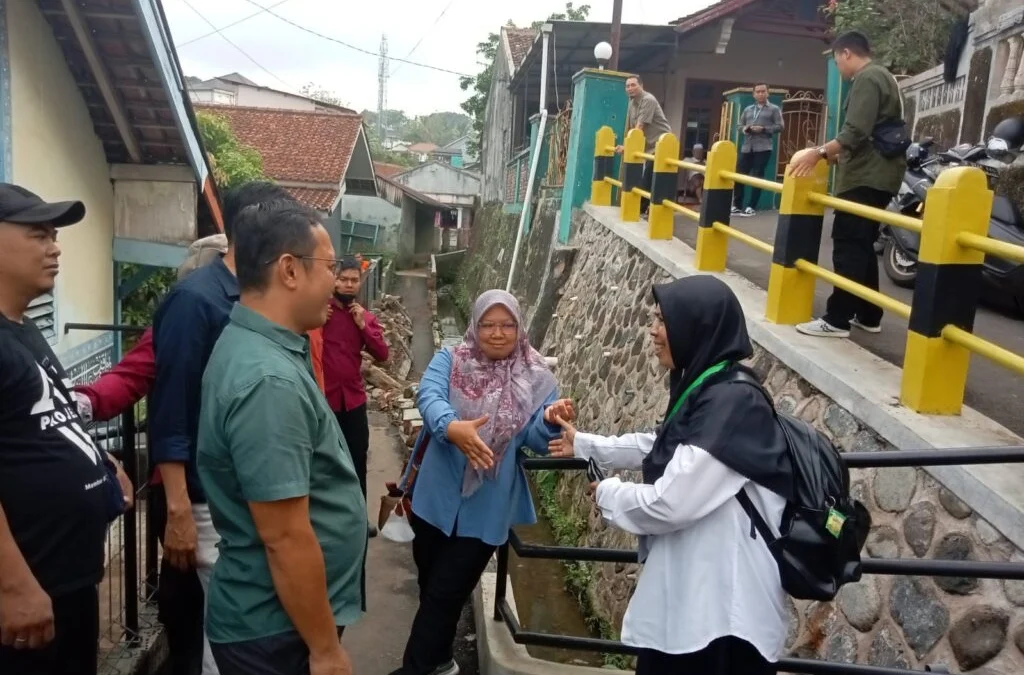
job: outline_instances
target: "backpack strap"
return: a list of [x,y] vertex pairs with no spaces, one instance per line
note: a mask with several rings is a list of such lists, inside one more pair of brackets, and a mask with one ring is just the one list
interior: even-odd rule
[[774,558],[775,554],[771,546],[777,539],[771,531],[769,526],[750,498],[744,486],[736,495],[736,499],[747,514],[751,521],[751,538],[756,538],[755,533],[759,533],[768,546]]

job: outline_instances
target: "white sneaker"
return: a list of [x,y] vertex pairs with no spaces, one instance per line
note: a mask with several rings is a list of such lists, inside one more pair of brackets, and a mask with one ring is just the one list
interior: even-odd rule
[[431,672],[431,675],[459,675],[460,668],[454,659],[449,662],[438,666]]
[[747,207],[742,213],[741,215],[745,217],[751,217],[756,215],[756,214],[755,210],[750,207]]
[[732,205],[731,210],[731,214],[734,215],[740,215],[742,214],[741,210],[737,207]]
[[875,326],[871,326],[863,324],[858,318],[854,317],[850,322],[851,326],[855,327],[868,333],[874,334],[878,334],[882,331],[880,324]]
[[805,335],[820,337],[825,337],[846,338],[850,336],[850,331],[837,328],[828,323],[823,319],[819,318],[796,326],[797,331]]

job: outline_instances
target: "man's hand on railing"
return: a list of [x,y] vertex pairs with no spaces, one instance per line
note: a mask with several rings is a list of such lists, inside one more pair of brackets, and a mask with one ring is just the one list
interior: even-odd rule
[[622,154],[624,147],[623,145],[617,145],[615,148],[615,153],[618,154]]
[[123,464],[112,455],[108,453],[108,458],[116,469],[116,476],[124,496],[125,510],[130,510],[134,505],[134,487],[130,479],[124,469]]
[[809,148],[796,152],[792,157],[787,167],[787,174],[799,178],[812,175],[818,163],[822,158],[817,149],[818,148]]

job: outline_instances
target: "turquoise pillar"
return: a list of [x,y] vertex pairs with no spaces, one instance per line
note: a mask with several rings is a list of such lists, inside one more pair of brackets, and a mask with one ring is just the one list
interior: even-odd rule
[[[535,178],[533,196],[539,195],[539,188],[544,182],[548,168],[551,124],[554,118],[549,118],[545,131],[544,138],[540,140],[541,144],[540,149],[539,161]],[[535,148],[537,148],[539,129],[541,117],[540,113],[535,113],[530,119],[531,126],[530,137],[530,152],[526,159],[527,163],[531,162]],[[533,210],[524,205],[526,209],[526,215],[524,223],[524,232],[530,232]],[[522,189],[525,195],[525,184]]]
[[[755,103],[751,88],[740,88],[724,92],[728,119],[728,132],[721,135],[736,144],[738,152],[742,150],[743,134],[739,123],[743,110],[750,105]],[[773,139],[772,150],[763,178],[770,180],[777,180],[779,161],[780,134],[776,134]],[[777,208],[777,203],[780,196],[763,190],[756,208],[758,210],[773,210]],[[769,89],[769,102],[781,108],[784,101],[788,94],[788,90],[782,89]]]
[[[825,52],[827,74],[826,85],[826,127],[825,140],[831,140],[837,137],[845,119],[845,111],[846,101],[849,91],[849,83],[844,81],[839,72],[835,63],[834,54],[830,51]],[[829,188],[831,192],[835,171],[835,164],[830,167]]]
[[560,215],[559,242],[566,243],[570,235],[572,210],[580,207],[589,197],[592,183],[596,133],[601,126],[609,125],[615,131],[617,143],[621,144],[625,129],[628,100],[625,91],[625,81],[629,74],[595,69],[583,69],[573,76],[574,91],[569,143]]

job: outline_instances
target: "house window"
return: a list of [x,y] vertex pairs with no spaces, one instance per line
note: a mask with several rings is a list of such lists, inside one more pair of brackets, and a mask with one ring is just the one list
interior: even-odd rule
[[26,313],[51,345],[57,342],[56,302],[53,292],[42,295],[31,302]]

